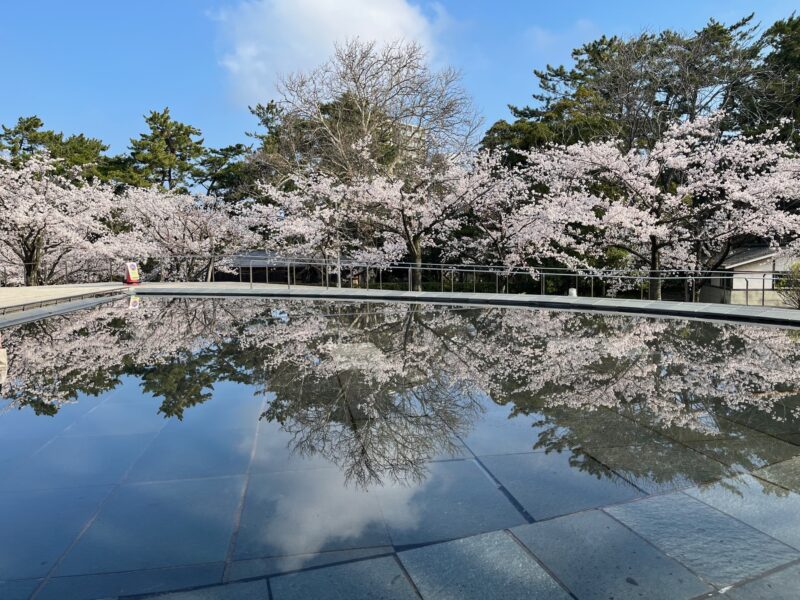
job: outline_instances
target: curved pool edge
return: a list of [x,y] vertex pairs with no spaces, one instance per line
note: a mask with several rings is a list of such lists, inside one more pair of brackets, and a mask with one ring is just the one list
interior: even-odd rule
[[518,307],[634,315],[650,317],[707,320],[769,325],[787,328],[800,328],[800,310],[771,307],[626,299],[515,294],[381,290],[354,288],[324,288],[312,286],[291,286],[272,284],[246,284],[235,282],[212,283],[146,283],[125,289],[129,294],[169,296],[222,297],[253,297],[348,301],[417,303],[483,307]]

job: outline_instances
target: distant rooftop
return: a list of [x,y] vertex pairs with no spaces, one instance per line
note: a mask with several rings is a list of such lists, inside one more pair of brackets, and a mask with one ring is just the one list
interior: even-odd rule
[[769,247],[750,247],[737,249],[731,252],[728,257],[721,265],[721,269],[729,269],[742,266],[768,258],[773,257],[777,255],[777,250]]

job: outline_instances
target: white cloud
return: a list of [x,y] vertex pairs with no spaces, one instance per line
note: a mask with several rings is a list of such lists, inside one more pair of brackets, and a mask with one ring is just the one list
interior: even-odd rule
[[[355,37],[382,42],[400,39],[419,42],[431,53],[435,51],[433,38],[438,26],[417,7],[406,0],[247,0],[232,9],[225,10],[216,15],[220,27],[224,50],[221,63],[230,75],[237,101],[248,103],[268,100],[275,95],[275,83],[279,75],[316,66],[330,56],[334,43]],[[435,21],[442,19],[441,10],[434,6]]]

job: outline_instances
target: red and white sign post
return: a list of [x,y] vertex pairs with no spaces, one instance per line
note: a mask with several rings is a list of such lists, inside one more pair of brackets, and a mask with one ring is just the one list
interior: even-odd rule
[[137,263],[133,262],[126,262],[125,265],[125,270],[124,283],[130,285],[138,285],[140,281],[140,277]]

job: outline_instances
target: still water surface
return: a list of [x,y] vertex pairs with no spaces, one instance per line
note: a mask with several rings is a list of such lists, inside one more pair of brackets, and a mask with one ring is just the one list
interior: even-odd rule
[[119,302],[2,331],[9,362],[0,375],[0,598],[109,598],[173,592],[177,598],[695,598],[724,589],[726,598],[798,598],[800,573],[800,334],[774,328],[514,309],[464,309],[410,305],[241,300],[149,298],[135,308]]

